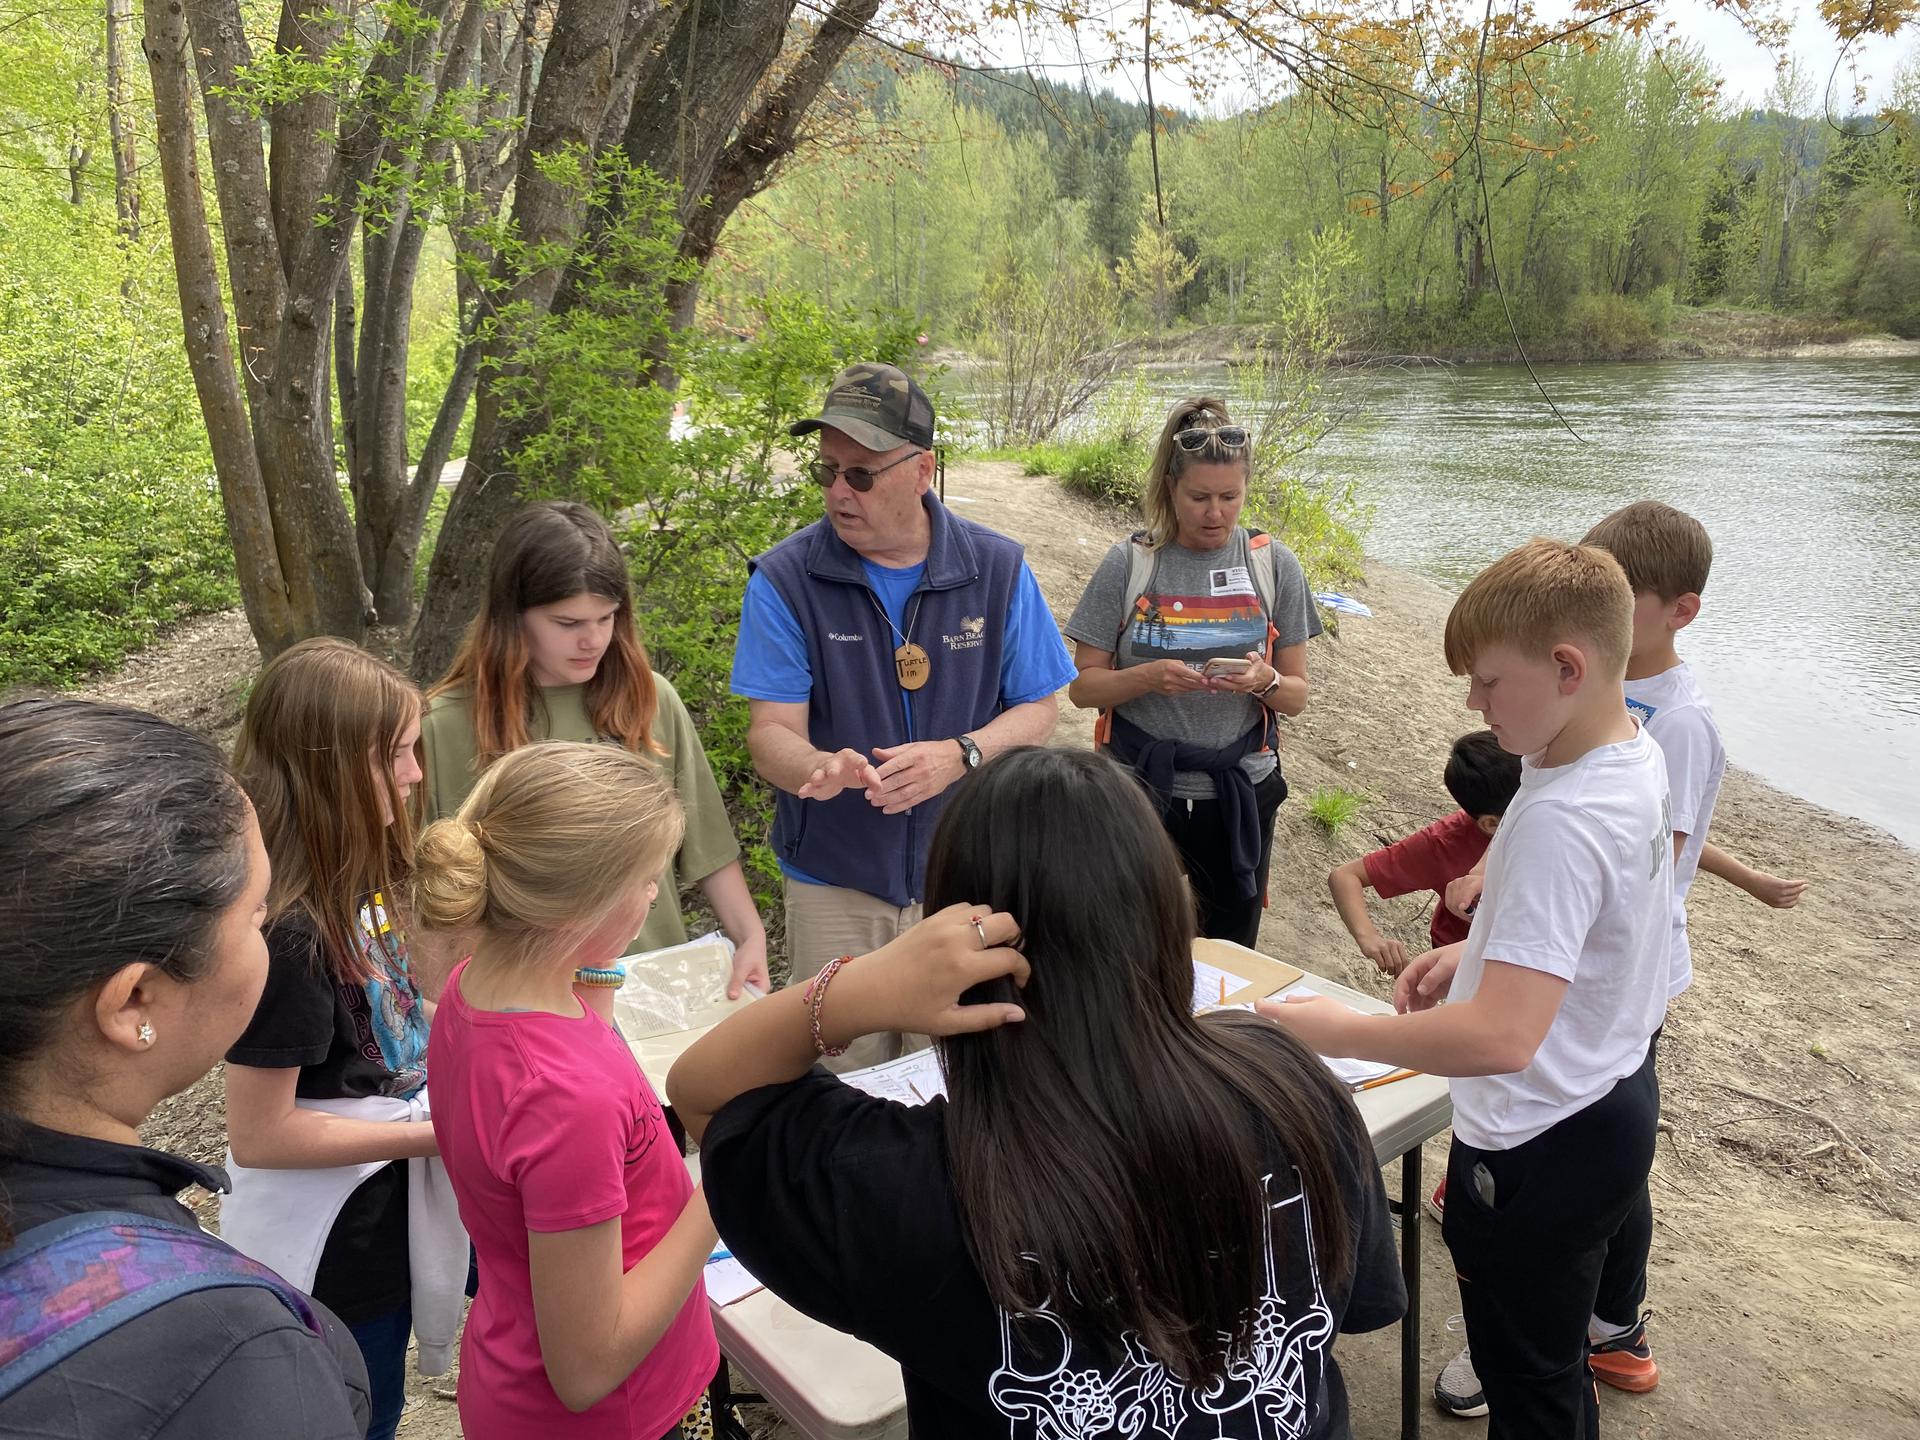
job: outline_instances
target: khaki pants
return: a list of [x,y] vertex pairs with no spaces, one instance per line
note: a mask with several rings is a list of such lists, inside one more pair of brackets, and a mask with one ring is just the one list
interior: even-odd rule
[[[844,955],[859,956],[881,948],[923,917],[920,904],[900,908],[870,894],[849,888],[802,883],[787,879],[784,886],[788,953],[790,958],[792,983],[803,984],[833,958]],[[928,1037],[886,1033],[865,1036],[854,1042],[842,1056],[822,1061],[832,1072],[843,1073],[886,1061],[931,1044]],[[825,1004],[833,1004],[830,988]]]

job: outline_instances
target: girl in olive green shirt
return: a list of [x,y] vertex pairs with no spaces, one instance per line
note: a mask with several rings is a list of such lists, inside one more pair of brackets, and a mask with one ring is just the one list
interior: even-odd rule
[[651,670],[635,629],[627,565],[604,519],[583,504],[544,501],[524,508],[510,521],[495,549],[487,595],[447,676],[432,690],[421,728],[425,822],[455,813],[486,766],[521,745],[544,740],[619,743],[654,760],[673,781],[686,813],[686,836],[660,886],[660,897],[630,949],[643,952],[688,939],[678,900],[682,886],[697,885],[736,948],[728,994],[737,998],[744,983],[768,988],[765,931],[749,891],[724,802],[686,706],[668,681]]

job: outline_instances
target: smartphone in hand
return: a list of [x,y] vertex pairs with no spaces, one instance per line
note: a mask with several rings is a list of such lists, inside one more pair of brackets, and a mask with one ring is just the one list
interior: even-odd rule
[[1207,660],[1202,668],[1202,675],[1211,678],[1223,675],[1243,675],[1251,669],[1252,662],[1243,658],[1223,657],[1217,657]]

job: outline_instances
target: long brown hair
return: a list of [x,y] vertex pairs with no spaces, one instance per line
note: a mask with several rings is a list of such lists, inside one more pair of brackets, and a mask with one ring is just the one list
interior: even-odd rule
[[[1233,424],[1224,401],[1205,396],[1184,398],[1170,410],[1150,462],[1142,504],[1150,546],[1156,550],[1172,542],[1178,534],[1178,519],[1172,499],[1172,487],[1191,464],[1219,462],[1204,449],[1195,455],[1178,447],[1175,437],[1188,429],[1215,429]],[[1245,472],[1250,473],[1251,449],[1249,445],[1233,457]]]
[[524,611],[588,593],[614,601],[618,606],[609,646],[585,691],[585,710],[597,734],[614,738],[634,753],[665,753],[652,734],[657,698],[650,662],[637,633],[628,568],[610,528],[597,512],[577,502],[551,501],[527,505],[510,520],[495,546],[486,596],[447,674],[429,692],[430,697],[464,688],[473,720],[477,769],[482,771],[503,755],[529,743],[534,705],[543,703],[537,686],[529,683],[530,664],[520,623]]
[[975,988],[967,1000],[1018,1000],[1025,1023],[940,1042],[949,1091],[944,1130],[956,1197],[970,1252],[993,1302],[1016,1317],[1045,1308],[1072,1332],[1116,1340],[1129,1333],[1191,1386],[1217,1378],[1249,1345],[1269,1252],[1281,1271],[1285,1247],[1263,1187],[1276,1143],[1296,1171],[1311,1214],[1313,1255],[1330,1285],[1349,1271],[1353,1242],[1337,1179],[1336,1152],[1370,1151],[1357,1111],[1318,1058],[1274,1024],[1242,1013],[1192,1016],[1194,915],[1178,856],[1135,779],[1105,755],[1034,747],[1002,755],[964,785],[941,819],[929,854],[927,911],[955,903],[989,904],[1019,920],[1032,977],[1016,992],[1010,980]]
[[389,761],[402,734],[419,715],[422,702],[417,688],[390,664],[342,640],[316,637],[297,644],[267,664],[252,689],[234,751],[233,767],[256,812],[273,871],[267,906],[271,920],[297,908],[312,922],[329,975],[343,983],[371,978],[370,963],[360,947],[359,910],[377,891],[388,907],[398,907],[411,871],[413,825]]

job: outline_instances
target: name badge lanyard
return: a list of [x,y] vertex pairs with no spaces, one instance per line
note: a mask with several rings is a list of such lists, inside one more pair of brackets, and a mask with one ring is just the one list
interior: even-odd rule
[[868,596],[876,611],[901,643],[894,652],[897,677],[902,688],[909,691],[917,691],[927,683],[930,671],[930,655],[910,639],[924,600],[925,591],[917,596],[904,635],[875,596],[868,590]]

